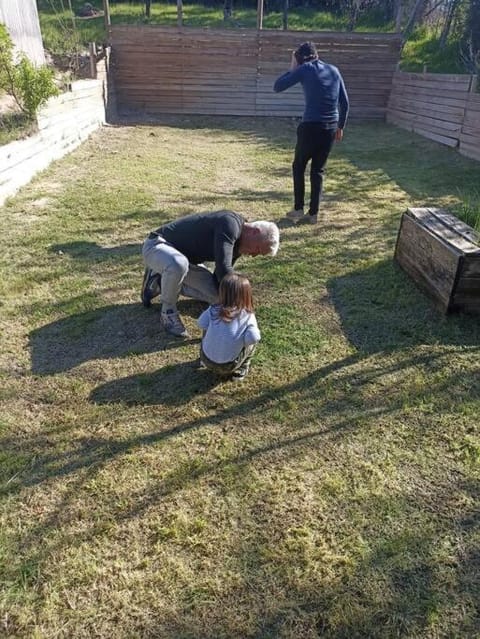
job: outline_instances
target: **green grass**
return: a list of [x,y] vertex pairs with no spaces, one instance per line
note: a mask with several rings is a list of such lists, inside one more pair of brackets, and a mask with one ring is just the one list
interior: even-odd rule
[[0,113],[0,146],[7,144],[15,140],[27,137],[35,133],[37,129],[36,123],[34,123],[26,116],[19,112],[8,112],[4,113]]
[[[39,12],[41,28],[45,47],[56,54],[64,54],[90,42],[102,43],[106,40],[103,17],[86,20],[75,18],[73,22],[67,4],[58,0],[39,0]],[[406,71],[420,72],[427,68],[428,72],[466,73],[460,57],[460,42],[453,37],[442,50],[439,45],[439,35],[436,29],[420,28],[413,32],[402,53],[401,68]],[[224,22],[222,8],[190,2],[185,2],[184,6],[183,19],[185,26],[196,27],[227,28],[256,28],[257,14],[255,7],[235,6],[233,18]],[[177,11],[175,3],[162,3],[155,1],[151,7],[151,18],[145,18],[144,3],[115,2],[111,4],[111,24],[153,24],[177,26]],[[290,30],[313,31],[346,31],[349,17],[306,7],[292,7],[289,11],[288,26]],[[355,31],[360,32],[394,32],[394,24],[386,22],[381,11],[373,8],[360,14]],[[282,14],[276,5],[270,10],[265,12],[263,25],[265,29],[281,29],[283,25]],[[71,0],[74,12],[84,4],[82,0]]]
[[[477,317],[440,315],[392,260],[400,216],[407,206],[438,205],[460,214],[479,208],[479,164],[426,140],[383,124],[351,124],[330,158],[324,203],[327,219],[323,226],[290,226],[282,217],[291,205],[290,166],[295,133],[293,120],[172,117],[158,125],[107,127],[42,174],[3,207],[0,219],[1,318],[0,351],[0,617],[5,638],[95,637],[184,639],[203,638],[388,638],[477,637],[479,625],[479,493],[480,325]],[[276,258],[241,258],[238,267],[252,279],[262,340],[244,384],[221,383],[197,365],[200,332],[194,323],[204,305],[183,299],[179,305],[193,339],[183,342],[168,338],[160,327],[158,305],[145,310],[138,300],[142,269],[140,247],[147,232],[165,221],[190,212],[224,207],[236,209],[251,219],[272,219],[281,225],[281,249]]]
[[406,43],[402,53],[401,68],[404,71],[415,72],[423,72],[425,68],[429,73],[445,73],[462,74],[467,73],[461,59],[461,49],[459,39],[450,39],[442,49],[440,46],[439,35],[436,31],[422,28],[415,31]]
[[[45,46],[48,50],[63,54],[71,48],[75,36],[72,32],[72,18],[65,2],[62,9],[60,0],[39,0],[39,11],[41,28]],[[257,16],[256,8],[235,7],[232,19],[223,21],[223,7],[207,7],[197,3],[185,2],[183,9],[183,21],[185,26],[194,27],[229,28],[256,28]],[[175,3],[162,3],[154,1],[151,7],[151,15],[148,20],[145,16],[143,3],[132,4],[127,2],[111,4],[110,10],[112,24],[156,24],[170,26],[177,26],[177,11]],[[289,29],[313,31],[319,30],[342,31],[346,29],[346,19],[329,12],[322,12],[309,8],[292,8],[289,12]],[[102,16],[94,19],[74,19],[76,36],[81,43],[105,41],[104,20]],[[377,19],[365,15],[359,22],[357,31],[392,31],[392,25],[379,24]],[[281,29],[283,24],[281,11],[267,11],[264,16],[263,26],[267,29]],[[85,3],[81,0],[73,0],[72,5],[74,11]]]

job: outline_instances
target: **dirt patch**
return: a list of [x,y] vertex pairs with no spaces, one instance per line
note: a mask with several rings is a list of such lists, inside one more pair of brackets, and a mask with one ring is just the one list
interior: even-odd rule
[[14,112],[19,110],[19,108],[15,101],[13,97],[7,94],[2,94],[4,95],[0,95],[0,114],[5,114]]

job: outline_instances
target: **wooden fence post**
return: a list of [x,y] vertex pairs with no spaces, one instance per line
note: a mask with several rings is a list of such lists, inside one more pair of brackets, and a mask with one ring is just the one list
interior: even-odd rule
[[283,30],[288,30],[288,18],[289,4],[289,0],[284,0],[283,3],[283,9],[282,22]]
[[109,4],[109,0],[103,0],[104,20],[105,29],[107,33],[107,41],[108,39],[108,35],[110,25],[111,27],[110,9]]
[[180,29],[183,25],[183,5],[182,0],[177,0],[177,24]]
[[257,29],[260,30],[263,28],[263,19],[264,1],[262,0],[258,0],[257,7]]
[[94,42],[90,42],[89,45],[89,58],[90,72],[90,76],[92,79],[96,79],[97,75],[96,54],[96,46]]

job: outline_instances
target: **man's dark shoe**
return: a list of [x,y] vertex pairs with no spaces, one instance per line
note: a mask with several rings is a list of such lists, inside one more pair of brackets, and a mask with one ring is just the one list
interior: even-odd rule
[[150,269],[146,267],[144,274],[142,285],[141,294],[141,299],[143,306],[147,308],[151,306],[151,300],[155,297],[159,295],[161,291],[161,274],[155,273]]

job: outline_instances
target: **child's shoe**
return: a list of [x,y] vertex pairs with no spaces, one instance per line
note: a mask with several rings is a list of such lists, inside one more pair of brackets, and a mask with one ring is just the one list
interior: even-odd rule
[[250,365],[249,361],[241,366],[232,373],[232,381],[243,381],[249,372]]

